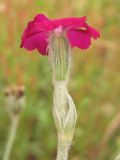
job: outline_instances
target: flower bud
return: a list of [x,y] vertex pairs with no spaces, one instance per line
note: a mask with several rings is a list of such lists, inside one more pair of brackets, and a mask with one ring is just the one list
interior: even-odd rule
[[5,101],[8,113],[9,113],[11,117],[20,113],[21,113],[22,110],[25,105],[25,98],[24,94],[25,90],[24,86],[17,86],[14,85],[7,87],[5,91]]

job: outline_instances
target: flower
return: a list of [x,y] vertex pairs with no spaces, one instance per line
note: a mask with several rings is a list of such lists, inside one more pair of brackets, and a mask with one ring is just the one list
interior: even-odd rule
[[43,54],[44,55],[48,55],[48,50],[49,38],[51,34],[51,32],[60,32],[61,30],[66,33],[66,36],[68,40],[71,47],[77,47],[83,49],[88,49],[91,44],[91,38],[98,39],[96,38],[100,37],[100,33],[96,30],[90,26],[86,23],[86,17],[76,18],[72,18],[54,19],[50,19],[43,14],[37,14],[34,19],[33,21],[29,22],[23,34],[22,39],[21,47],[23,47],[29,50],[32,50],[37,49],[39,53]]

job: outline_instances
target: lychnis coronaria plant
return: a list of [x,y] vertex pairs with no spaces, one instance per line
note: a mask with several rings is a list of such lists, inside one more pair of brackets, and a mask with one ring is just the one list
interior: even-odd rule
[[23,47],[31,51],[37,49],[40,54],[48,56],[52,72],[54,89],[53,100],[53,113],[55,124],[57,129],[58,137],[58,147],[57,160],[68,160],[68,153],[73,137],[74,130],[76,122],[77,116],[76,108],[72,98],[69,94],[67,88],[69,77],[71,65],[71,48],[76,47],[83,49],[88,49],[91,44],[91,39],[97,39],[100,35],[100,33],[92,27],[86,23],[86,17],[78,18],[70,18],[54,19],[50,19],[42,14],[37,14],[33,21],[29,22],[23,34],[22,39],[21,47]]

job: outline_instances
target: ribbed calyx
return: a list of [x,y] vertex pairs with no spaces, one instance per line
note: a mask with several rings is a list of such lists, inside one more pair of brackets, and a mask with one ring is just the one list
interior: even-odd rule
[[54,31],[56,32],[52,32],[49,40],[49,57],[52,70],[53,78],[53,80],[60,81],[66,80],[68,78],[71,62],[71,57],[70,46],[65,34],[65,32],[61,31]]

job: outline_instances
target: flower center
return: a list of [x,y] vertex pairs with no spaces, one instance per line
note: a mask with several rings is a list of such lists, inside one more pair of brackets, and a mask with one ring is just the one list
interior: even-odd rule
[[63,31],[63,30],[62,26],[57,27],[54,31],[54,33],[57,33],[55,34],[59,36]]

